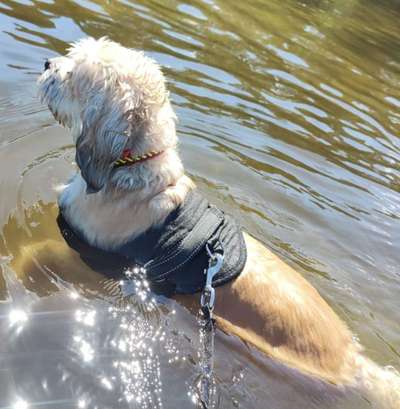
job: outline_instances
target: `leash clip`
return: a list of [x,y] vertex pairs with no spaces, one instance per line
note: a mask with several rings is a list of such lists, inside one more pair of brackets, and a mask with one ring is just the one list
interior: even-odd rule
[[206,248],[210,258],[209,261],[209,266],[204,272],[206,275],[206,283],[203,291],[201,297],[201,305],[202,309],[207,308],[210,312],[213,310],[215,302],[215,290],[212,285],[213,277],[219,272],[222,267],[224,258],[223,254],[218,252],[212,253],[209,248],[207,243]]

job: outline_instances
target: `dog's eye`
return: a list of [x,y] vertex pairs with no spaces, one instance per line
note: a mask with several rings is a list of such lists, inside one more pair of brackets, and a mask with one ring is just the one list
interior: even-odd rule
[[44,69],[45,71],[49,69],[50,69],[50,63],[47,59],[44,64]]

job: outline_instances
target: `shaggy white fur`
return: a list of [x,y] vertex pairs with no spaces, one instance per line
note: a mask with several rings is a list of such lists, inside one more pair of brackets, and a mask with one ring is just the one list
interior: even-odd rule
[[[192,183],[183,173],[183,167],[176,150],[177,142],[175,127],[176,117],[170,104],[163,74],[157,64],[141,52],[125,48],[105,38],[98,39],[86,38],[72,45],[67,55],[49,60],[49,66],[38,80],[40,95],[58,121],[70,129],[77,147],[76,157],[80,171],[65,188],[60,196],[59,203],[68,222],[83,234],[89,243],[108,250],[141,233],[152,225],[162,222],[168,214],[182,202],[188,190],[192,188]],[[152,151],[165,151],[158,157],[131,167],[112,168],[113,162],[120,158],[124,149],[129,149],[139,155]]]

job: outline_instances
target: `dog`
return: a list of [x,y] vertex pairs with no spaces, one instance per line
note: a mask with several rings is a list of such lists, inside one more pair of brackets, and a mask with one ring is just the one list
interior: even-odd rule
[[[76,147],[76,157],[79,171],[62,190],[59,196],[59,206],[66,221],[91,246],[110,252],[128,241],[139,237],[163,223],[185,200],[196,188],[193,182],[186,176],[177,149],[176,120],[160,66],[142,52],[126,48],[106,38],[97,39],[87,38],[72,44],[66,55],[48,60],[38,82],[41,98],[48,106],[57,121],[70,130]],[[222,330],[235,335],[257,348],[268,356],[301,373],[341,388],[354,388],[380,408],[400,408],[400,378],[397,373],[380,367],[362,355],[362,348],[347,327],[309,283],[299,274],[254,238],[244,232],[247,257],[243,270],[239,276],[217,289],[215,316],[217,324]],[[189,307],[198,306],[198,296],[182,295],[177,298]],[[116,166],[125,162],[131,166]]]

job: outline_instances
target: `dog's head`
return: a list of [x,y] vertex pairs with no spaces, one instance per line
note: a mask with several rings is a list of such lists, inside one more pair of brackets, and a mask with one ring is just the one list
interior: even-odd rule
[[134,189],[139,180],[133,169],[125,168],[114,169],[113,164],[121,155],[125,148],[141,154],[153,150],[162,150],[176,145],[175,116],[170,104],[163,74],[156,63],[141,52],[126,48],[105,38],[98,39],[86,38],[72,45],[65,56],[50,59],[45,62],[45,69],[38,81],[41,99],[47,104],[55,119],[71,130],[77,150],[76,160],[89,191],[96,192],[105,187],[124,189]]

